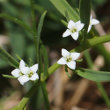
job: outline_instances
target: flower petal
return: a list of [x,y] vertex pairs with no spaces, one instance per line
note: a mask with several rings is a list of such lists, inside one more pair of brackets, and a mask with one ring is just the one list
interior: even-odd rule
[[65,37],[69,36],[71,33],[69,29],[67,29],[63,34],[62,36]]
[[38,64],[34,64],[31,68],[30,66],[31,71],[33,71],[35,73],[38,69]]
[[68,57],[66,56],[70,55],[70,51],[69,53],[67,50],[63,48],[61,51],[61,53],[63,57]]
[[68,62],[67,65],[69,68],[74,70],[76,67],[76,62],[74,61],[70,61],[72,62]]
[[90,21],[92,18],[92,13],[90,16]]
[[22,60],[21,59],[19,66],[20,69],[24,67],[25,67],[25,62]]
[[23,84],[24,86],[24,82],[25,83],[30,80],[29,79],[26,75],[24,75],[20,77],[19,76],[18,80],[22,86]]
[[81,31],[79,30],[83,29],[84,25],[85,24],[81,23],[81,21],[77,21],[79,22],[76,22],[77,31]]
[[95,25],[101,23],[96,19],[92,19],[91,21],[91,25]]
[[71,35],[74,40],[77,40],[79,36],[79,34],[80,33],[76,32],[72,34]]
[[19,72],[20,74],[20,70],[19,69],[15,69],[10,73],[15,77],[19,77],[20,76]]
[[81,53],[73,52],[75,53],[71,53],[72,60],[75,60],[79,58],[80,54]]
[[34,80],[39,79],[39,77],[37,73],[34,73],[30,79],[31,80],[36,81]]
[[73,27],[75,27],[75,22],[71,20],[70,20],[68,24],[68,28],[71,29]]
[[93,25],[89,25],[87,33],[88,32],[91,30],[92,26]]
[[22,69],[21,67],[21,72],[24,74],[28,74],[30,72],[30,68],[28,67],[23,67]]
[[61,58],[56,62],[59,64],[65,65],[66,63],[65,57],[64,59],[63,57]]

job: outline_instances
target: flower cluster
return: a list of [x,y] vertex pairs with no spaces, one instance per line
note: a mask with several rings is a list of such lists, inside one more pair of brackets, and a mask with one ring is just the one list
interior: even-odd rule
[[39,77],[37,73],[36,72],[38,69],[38,64],[36,64],[30,67],[26,66],[24,61],[22,60],[21,59],[19,66],[19,68],[18,69],[14,69],[11,73],[14,77],[18,78],[18,82],[19,81],[21,85],[25,85],[23,84],[27,82],[30,80],[35,81],[37,79],[39,79]]
[[[19,68],[15,69],[11,72],[12,75],[17,78],[21,85],[25,85],[23,84],[27,82],[30,80],[34,81],[38,79],[39,79],[39,77],[37,73],[36,73],[38,69],[38,64],[36,64],[30,67],[26,66],[24,61],[22,60],[21,59],[19,66]],[[81,53],[73,52],[71,53],[66,50],[67,49],[62,49],[62,55],[63,57],[59,59],[57,63],[62,65],[66,65],[71,69],[75,70],[76,68],[76,60],[79,58],[80,54]],[[68,28],[63,34],[63,37],[66,37],[71,35],[74,40],[77,40],[79,36],[79,32],[83,29],[84,25],[80,20],[75,23],[74,21],[70,20],[68,23],[67,29]],[[99,21],[95,19],[92,18],[92,15],[90,18],[90,23],[88,29],[88,33],[91,29],[93,24],[94,25],[95,25],[99,23]]]
[[[80,55],[80,53],[75,52],[71,53],[66,50],[67,49],[62,49],[62,52],[61,53],[63,57],[60,59],[59,59],[57,63],[63,65],[67,65],[69,68],[74,70],[76,68],[76,64],[75,60],[77,60]],[[68,28],[63,34],[62,36],[65,37],[67,37],[71,35],[74,40],[77,40],[79,36],[79,32],[83,29],[84,25],[80,20],[76,22],[75,22],[71,20],[68,22],[68,24],[67,28]],[[92,16],[93,15],[91,15],[89,24],[87,32],[91,32],[90,31],[92,27],[92,25],[95,25],[99,23],[100,22],[96,19],[93,19]]]

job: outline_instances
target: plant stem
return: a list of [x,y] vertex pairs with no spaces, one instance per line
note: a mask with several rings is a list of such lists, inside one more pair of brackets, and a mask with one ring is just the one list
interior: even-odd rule
[[32,20],[32,24],[33,34],[32,32],[33,36],[33,40],[35,45],[36,50],[37,61],[39,65],[39,53],[37,51],[38,51],[37,48],[37,34],[36,23],[36,19],[34,7],[34,0],[31,0],[31,14]]
[[26,24],[22,21],[15,17],[13,17],[5,13],[0,13],[0,18],[3,18],[13,22],[19,25],[26,30],[31,33],[33,33],[33,30]]
[[19,65],[19,63],[6,51],[2,48],[0,46],[0,57],[9,62],[9,64],[17,68]]
[[[109,108],[110,108],[110,100],[103,86],[100,82],[96,82],[96,84],[104,99],[104,100]],[[87,49],[85,52],[84,50],[84,55],[86,60],[89,67],[90,68],[92,69],[93,67],[93,62],[89,53]]]
[[42,90],[45,102],[46,110],[50,110],[50,106],[48,98],[48,94],[46,88],[46,83],[44,82],[42,82],[41,85]]
[[98,88],[102,95],[108,107],[110,108],[110,100],[104,88],[101,83],[98,82],[96,83]]
[[25,107],[30,98],[35,92],[36,91],[38,86],[39,86],[40,82],[36,81],[34,85],[32,87],[27,93],[16,107],[11,110],[23,110]]

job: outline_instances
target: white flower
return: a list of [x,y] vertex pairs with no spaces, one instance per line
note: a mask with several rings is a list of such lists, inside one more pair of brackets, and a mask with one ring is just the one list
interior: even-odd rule
[[79,32],[84,26],[83,22],[82,24],[81,21],[79,21],[75,23],[74,21],[70,20],[67,27],[69,28],[63,33],[63,37],[67,37],[67,36],[71,35],[74,40],[77,40],[79,36]]
[[66,50],[67,49],[62,49],[62,55],[63,57],[59,59],[57,63],[63,65],[65,65],[66,64],[69,68],[74,70],[76,68],[76,64],[75,60],[77,60],[80,55],[80,53],[75,52],[71,53]]
[[19,79],[17,80],[21,83],[19,84],[25,85],[23,84],[30,80],[34,80],[33,81],[39,78],[36,72],[38,69],[38,64],[36,64],[31,67],[26,67],[24,62],[22,59],[20,62],[19,69],[15,69],[10,73],[15,77]]
[[93,19],[91,14],[90,19],[90,21],[88,29],[88,33],[91,29],[93,24],[94,25],[101,23],[96,19]]

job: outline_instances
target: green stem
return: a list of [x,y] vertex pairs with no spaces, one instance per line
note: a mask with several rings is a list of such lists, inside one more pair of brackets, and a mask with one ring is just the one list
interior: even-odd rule
[[7,61],[8,61],[9,64],[17,68],[19,65],[19,63],[6,51],[2,48],[0,46],[0,57]]
[[50,110],[50,106],[48,98],[48,94],[46,88],[46,83],[44,82],[42,82],[41,85],[42,90],[45,102],[46,110]]
[[108,107],[110,108],[110,100],[104,88],[101,83],[98,82],[96,83],[98,88],[102,95]]
[[[100,82],[96,82],[96,84],[104,99],[108,107],[110,108],[110,100],[103,86]],[[89,67],[90,68],[92,69],[93,67],[93,62],[90,55],[88,51],[84,51],[84,55],[86,60]]]
[[31,13],[32,21],[32,25],[33,35],[32,33],[34,42],[35,45],[36,51],[37,61],[39,65],[39,59],[38,61],[39,57],[39,53],[37,51],[38,51],[37,48],[37,34],[36,23],[36,19],[34,7],[34,0],[31,0]]
[[16,107],[11,110],[23,110],[28,102],[31,96],[34,95],[40,83],[41,82],[36,81],[38,82],[35,82],[35,83],[32,87],[27,93]]
[[27,25],[22,21],[15,17],[13,17],[9,15],[4,13],[0,13],[0,17],[11,21],[19,25],[26,30],[31,33],[33,33],[33,30]]

